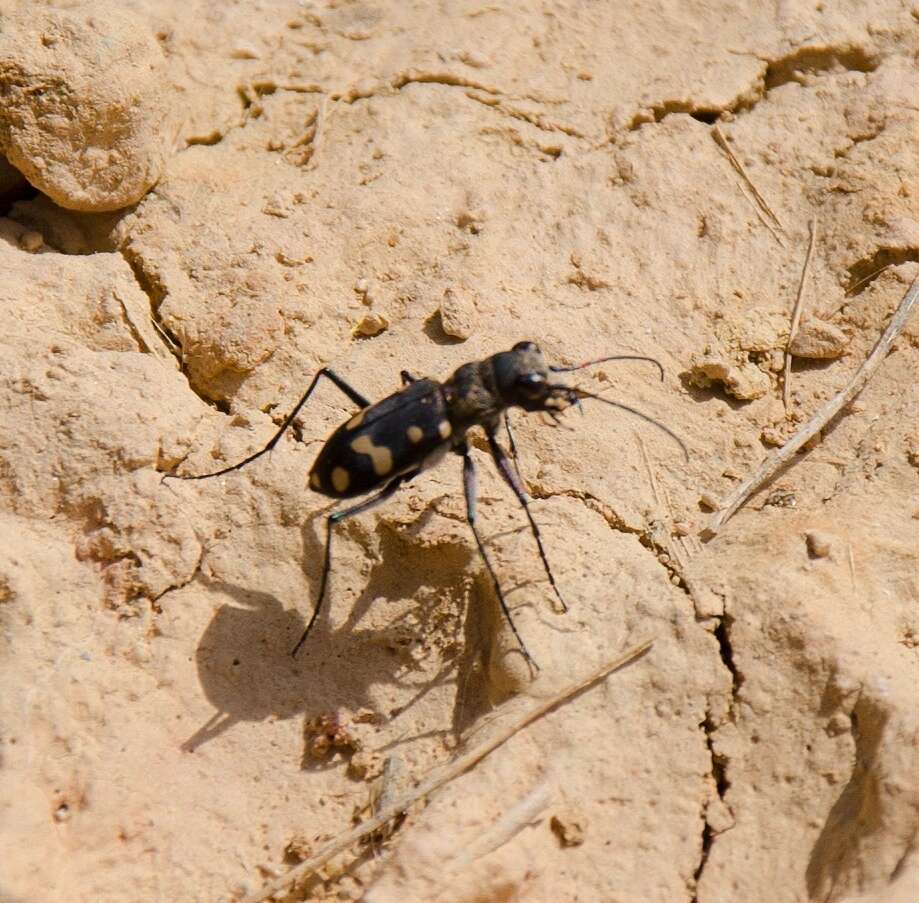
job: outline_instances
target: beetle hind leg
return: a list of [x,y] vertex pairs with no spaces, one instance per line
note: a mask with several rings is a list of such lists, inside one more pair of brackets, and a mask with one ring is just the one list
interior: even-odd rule
[[394,478],[376,494],[349,508],[330,514],[326,520],[326,532],[324,556],[317,601],[307,626],[291,652],[292,657],[296,655],[308,637],[321,611],[325,598],[331,564],[331,552],[333,529],[336,524],[366,511],[387,500],[402,485],[417,475],[418,471],[414,470]]
[[292,423],[301,409],[311,396],[321,377],[328,379],[353,402],[360,408],[369,407],[370,401],[329,368],[325,367],[317,372],[304,393],[293,409],[273,436],[263,448],[235,464],[228,466],[216,471],[195,475],[183,475],[171,473],[164,474],[162,479],[200,480],[223,475],[240,469],[272,450]]

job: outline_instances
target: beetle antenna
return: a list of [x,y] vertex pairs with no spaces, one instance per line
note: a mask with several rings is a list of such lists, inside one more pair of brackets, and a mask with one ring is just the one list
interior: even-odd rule
[[[577,387],[568,389],[583,398],[588,398],[596,400],[626,411],[659,428],[674,440],[682,450],[685,460],[689,462],[689,455],[687,447],[681,438],[669,428],[657,420],[626,404],[611,400]],[[567,387],[557,386],[561,389]]]
[[602,363],[612,361],[641,361],[651,363],[657,367],[659,371],[661,382],[664,378],[664,371],[660,362],[654,358],[645,356],[629,355],[615,355],[592,360],[573,366],[567,366],[549,365],[549,370],[553,372],[571,372]]

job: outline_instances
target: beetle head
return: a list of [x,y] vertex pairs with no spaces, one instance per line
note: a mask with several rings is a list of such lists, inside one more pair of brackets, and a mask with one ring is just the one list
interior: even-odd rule
[[498,353],[491,358],[497,391],[504,407],[518,406],[528,411],[544,411],[557,421],[559,413],[573,405],[580,406],[581,399],[591,399],[628,412],[654,425],[670,436],[680,447],[687,461],[689,457],[685,443],[671,430],[660,422],[628,405],[602,396],[579,387],[572,387],[549,381],[549,374],[572,372],[609,361],[633,360],[654,364],[662,381],[664,376],[663,368],[656,359],[635,355],[613,355],[570,366],[547,365],[540,349],[534,342],[518,342],[509,352]]
[[557,413],[577,401],[577,396],[574,391],[563,386],[550,384],[549,369],[539,347],[534,342],[525,341],[517,343],[510,351],[494,355],[492,359],[497,389],[503,403],[507,407],[518,406],[528,411],[553,411]]

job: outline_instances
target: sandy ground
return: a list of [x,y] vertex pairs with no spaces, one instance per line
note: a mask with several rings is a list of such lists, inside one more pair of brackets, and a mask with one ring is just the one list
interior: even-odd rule
[[[391,793],[490,733],[496,723],[647,637],[656,640],[650,655],[532,726],[408,816],[391,837],[340,856],[284,898],[388,901],[911,901],[919,899],[919,323],[914,319],[858,400],[709,543],[698,538],[710,516],[701,500],[722,497],[856,371],[919,270],[919,7],[894,0],[494,3],[169,1],[0,3],[0,151],[0,292],[4,313],[0,445],[0,898],[4,901],[238,901],[368,813],[380,788]],[[579,383],[658,417],[687,441],[689,465],[662,432],[597,403],[555,429],[538,416],[514,416],[521,471],[570,612],[558,615],[522,514],[475,437],[482,528],[540,676],[529,684],[464,522],[459,458],[452,457],[337,533],[330,605],[298,659],[288,656],[316,597],[328,500],[307,490],[306,475],[323,439],[355,409],[326,383],[270,457],[215,481],[161,483],[163,472],[201,473],[240,459],[266,442],[319,366],[329,364],[372,399],[397,389],[401,368],[436,377],[523,339],[537,340],[553,362],[572,363],[610,353],[654,355],[667,377],[639,364],[606,364],[578,375]],[[780,377],[812,219],[818,225],[787,412]]]

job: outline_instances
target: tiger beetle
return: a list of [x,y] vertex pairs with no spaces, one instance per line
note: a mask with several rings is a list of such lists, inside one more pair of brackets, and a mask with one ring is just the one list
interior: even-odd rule
[[[551,381],[549,373],[570,372],[609,361],[644,361],[656,365],[663,380],[663,367],[653,358],[619,354],[568,367],[547,365],[539,346],[528,341],[516,343],[511,350],[460,366],[444,383],[401,371],[402,389],[374,404],[327,366],[319,370],[298,402],[265,447],[241,461],[214,472],[197,475],[168,474],[163,477],[190,480],[208,479],[239,470],[273,449],[312,394],[321,377],[326,377],[361,410],[332,433],[316,458],[309,475],[309,488],[333,499],[348,499],[374,492],[356,505],[332,513],[326,519],[326,541],[317,602],[307,625],[291,654],[296,655],[311,631],[324,603],[331,562],[332,527],[381,503],[424,470],[434,466],[451,450],[462,457],[467,519],[502,610],[529,666],[538,669],[514,623],[505,597],[476,525],[476,469],[465,437],[469,429],[478,425],[484,430],[490,453],[500,474],[522,506],[550,584],[564,613],[567,609],[546,556],[540,531],[530,509],[529,500],[516,468],[516,448],[507,413],[511,407],[546,414],[558,423],[560,412],[589,398],[627,411],[660,428],[679,444],[688,460],[685,444],[670,429],[631,407],[584,390]],[[503,416],[514,464],[500,444],[496,434]]]

